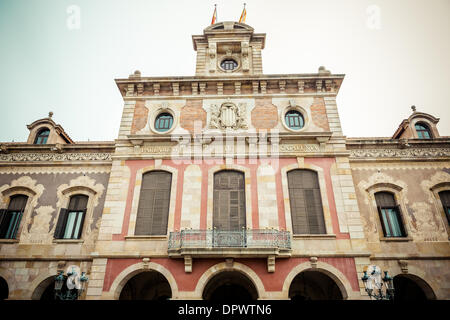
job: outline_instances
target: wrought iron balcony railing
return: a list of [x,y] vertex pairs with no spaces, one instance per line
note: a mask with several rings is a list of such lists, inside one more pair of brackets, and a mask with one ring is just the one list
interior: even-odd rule
[[184,230],[177,232],[171,232],[169,238],[168,250],[173,250],[187,248],[269,248],[287,250],[291,250],[291,237],[289,231],[280,231],[272,229],[262,229],[248,230],[244,229],[236,231],[215,230]]

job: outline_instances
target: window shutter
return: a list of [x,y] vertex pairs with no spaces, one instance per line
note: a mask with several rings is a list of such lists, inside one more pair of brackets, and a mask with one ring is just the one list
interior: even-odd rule
[[245,189],[245,179],[243,173],[229,170],[230,171],[222,171],[215,174],[214,179],[213,212],[213,227],[219,230],[230,231],[240,230],[246,226],[246,212]]
[[58,218],[58,221],[55,229],[54,238],[57,239],[62,239],[65,231],[65,227],[67,222],[68,210],[64,208],[61,208],[60,211]]
[[166,235],[170,203],[170,197],[172,174],[168,172],[160,171],[152,171],[143,175],[135,230],[135,235]]
[[400,205],[396,205],[396,214],[398,223],[401,231],[401,235],[402,237],[406,237],[407,235],[404,226],[401,213]]
[[298,169],[288,172],[288,184],[291,212],[293,232],[295,234],[324,234],[326,233],[320,189],[317,174],[315,171]]
[[383,215],[382,210],[380,206],[377,206],[378,214],[379,212],[379,217],[381,224],[383,232],[384,237],[386,237],[387,233],[386,234],[386,229],[385,222],[384,224],[385,219],[383,219]]
[[8,226],[9,223],[7,223],[9,219],[7,219],[7,210],[5,209],[0,209],[0,238],[4,238],[5,237]]
[[76,235],[77,239],[81,239],[83,227],[86,214],[86,209],[82,211],[81,215],[81,219],[79,231],[77,237]]

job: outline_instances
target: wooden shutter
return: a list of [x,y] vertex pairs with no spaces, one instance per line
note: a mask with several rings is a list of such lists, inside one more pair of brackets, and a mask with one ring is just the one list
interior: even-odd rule
[[289,195],[291,210],[293,233],[296,234],[322,234],[326,233],[323,212],[320,189],[316,172],[309,170],[299,170],[301,169],[288,172],[288,181]]
[[57,239],[62,239],[64,235],[66,225],[67,221],[68,214],[68,210],[64,208],[61,208],[60,211],[58,218],[57,224],[55,229],[54,238]]
[[439,196],[442,204],[449,224],[450,224],[450,191],[446,191],[448,190],[439,192]]
[[167,234],[167,227],[169,211],[172,174],[168,172],[160,171],[152,171],[143,175],[140,194],[136,223],[135,232],[136,235],[163,235]]
[[84,223],[85,218],[86,214],[86,209],[84,210],[82,210],[81,217],[81,221],[79,231],[77,235],[76,236],[77,239],[80,239],[82,234]]
[[386,237],[387,233],[386,232],[386,227],[384,223],[383,217],[382,210],[380,206],[377,206],[377,208],[379,215],[379,219],[380,219],[383,232],[384,237]]
[[225,231],[240,230],[244,227],[245,229],[246,223],[245,179],[243,173],[235,171],[222,171],[214,174],[213,215],[213,225],[216,229]]
[[6,234],[9,223],[9,221],[7,211],[6,209],[0,209],[0,238],[4,238]]

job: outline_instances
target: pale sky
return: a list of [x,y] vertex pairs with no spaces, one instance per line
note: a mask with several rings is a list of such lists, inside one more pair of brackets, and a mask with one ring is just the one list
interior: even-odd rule
[[[346,75],[337,99],[344,134],[349,137],[387,137],[392,135],[402,120],[411,115],[410,105],[417,105],[417,111],[429,113],[441,119],[437,127],[441,135],[450,135],[450,0],[322,0],[316,1],[290,0],[242,0],[163,0],[0,0],[0,70],[2,77],[0,81],[1,110],[0,123],[0,141],[26,141],[28,134],[26,125],[46,116],[53,110],[55,122],[60,124],[74,141],[112,140],[117,138],[123,103],[121,96],[114,82],[114,78],[125,78],[136,70],[140,70],[143,76],[194,76],[196,53],[192,45],[192,34],[201,34],[210,23],[215,3],[218,7],[218,21],[238,21],[243,3],[247,3],[247,24],[253,27],[257,33],[266,33],[266,48],[262,51],[264,74],[315,73],[322,64],[333,73]],[[80,11],[80,27],[73,29],[73,11],[66,11],[74,4]]]

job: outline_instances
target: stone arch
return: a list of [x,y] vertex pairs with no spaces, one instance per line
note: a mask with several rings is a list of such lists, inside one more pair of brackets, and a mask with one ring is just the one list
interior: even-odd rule
[[147,166],[137,170],[136,174],[135,185],[134,189],[128,228],[128,236],[134,236],[135,228],[136,224],[137,214],[139,204],[139,200],[143,175],[148,172],[155,171],[166,171],[172,174],[169,209],[168,222],[167,227],[168,229],[167,234],[174,230],[174,222],[175,210],[177,199],[177,185],[178,169],[167,165],[162,165],[155,160],[155,165]]
[[47,287],[53,282],[54,282],[54,277],[55,277],[57,273],[57,269],[55,268],[51,268],[48,273],[38,275],[32,282],[29,287],[27,291],[24,295],[25,299],[32,300],[40,300],[42,295]]
[[132,278],[137,275],[143,272],[150,271],[154,271],[158,272],[163,275],[168,282],[170,286],[172,294],[172,299],[177,299],[178,295],[178,287],[175,279],[169,270],[159,264],[152,262],[145,264],[144,262],[140,262],[132,265],[123,270],[115,279],[112,284],[108,293],[108,297],[115,300],[119,299],[121,292],[126,283]]
[[213,203],[214,181],[214,174],[220,171],[228,170],[232,170],[237,171],[244,173],[245,187],[246,209],[246,220],[247,228],[252,229],[253,225],[252,220],[252,215],[251,180],[251,173],[250,168],[242,166],[235,164],[224,164],[222,165],[218,165],[211,167],[208,171],[208,188],[207,211],[207,223],[206,227],[209,229],[213,227]]
[[[2,278],[6,283],[8,291],[8,294],[7,299],[10,299],[13,292],[13,288],[12,287],[14,284],[14,277],[13,273],[9,270],[8,269],[0,268],[0,278]],[[0,299],[1,301],[1,297]]]
[[341,292],[343,300],[350,299],[355,299],[359,297],[359,292],[354,292],[349,281],[345,275],[339,270],[333,266],[325,262],[317,261],[317,267],[313,268],[310,262],[305,262],[298,265],[292,269],[285,279],[282,290],[283,294],[283,299],[289,299],[289,290],[292,283],[295,277],[302,272],[307,271],[316,271],[321,272],[330,277],[336,284]]
[[332,234],[333,232],[332,221],[326,186],[325,177],[323,168],[316,165],[302,162],[298,162],[293,164],[287,165],[281,168],[281,175],[283,196],[284,200],[285,214],[286,227],[287,231],[293,232],[292,227],[291,211],[289,195],[288,180],[287,176],[288,172],[296,169],[304,169],[313,171],[317,173],[318,177],[321,197],[326,231],[326,234]]
[[393,278],[397,276],[404,276],[415,282],[423,291],[427,299],[434,300],[437,298],[436,293],[438,292],[438,288],[436,288],[433,282],[429,281],[428,277],[426,276],[426,272],[419,267],[408,264],[406,273],[401,270],[400,266],[391,267],[390,276]]
[[222,262],[215,265],[211,267],[203,273],[197,283],[194,293],[195,297],[202,297],[204,291],[209,281],[215,276],[220,273],[224,271],[235,271],[239,272],[248,278],[252,283],[256,289],[258,295],[258,299],[263,299],[267,297],[266,292],[263,284],[261,280],[257,274],[249,267],[241,263],[235,262],[230,266],[226,262]]

